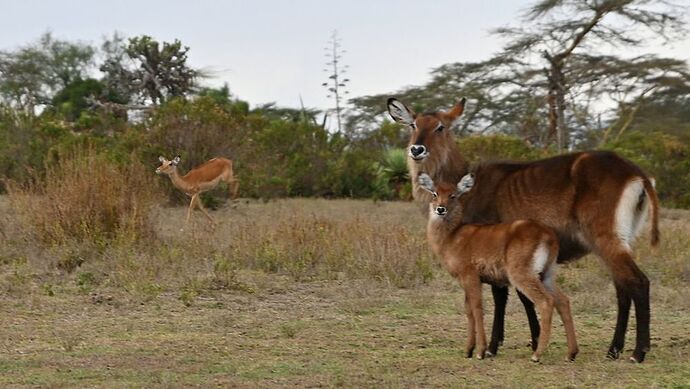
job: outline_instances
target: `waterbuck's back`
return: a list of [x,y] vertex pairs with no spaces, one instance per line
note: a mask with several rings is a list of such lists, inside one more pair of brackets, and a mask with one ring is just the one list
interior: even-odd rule
[[532,162],[521,163],[499,162],[482,164],[475,169],[476,184],[468,197],[463,221],[467,223],[478,223],[487,224],[526,219],[535,220],[556,230],[561,246],[559,261],[577,258],[589,252],[595,235],[603,233],[616,234],[616,211],[627,184],[637,178],[646,180],[644,173],[635,165],[613,153],[596,151],[569,154]]

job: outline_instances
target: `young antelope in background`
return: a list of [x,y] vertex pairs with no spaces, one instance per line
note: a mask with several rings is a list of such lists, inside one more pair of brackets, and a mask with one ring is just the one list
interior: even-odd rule
[[181,159],[179,155],[169,161],[163,156],[158,157],[161,164],[155,171],[158,174],[164,174],[169,176],[174,186],[192,198],[187,213],[186,222],[189,222],[192,210],[197,205],[212,224],[216,223],[203,206],[201,199],[199,197],[201,193],[214,189],[221,182],[227,182],[229,193],[231,199],[235,199],[237,195],[239,183],[235,178],[233,171],[233,161],[229,159],[218,157],[212,159],[199,166],[192,169],[183,176],[180,175],[177,168]]
[[462,195],[472,189],[475,177],[468,173],[456,186],[441,182],[437,187],[427,174],[422,173],[418,179],[420,187],[429,192],[432,196],[427,227],[427,237],[432,250],[442,261],[449,273],[459,281],[465,292],[465,309],[468,321],[467,357],[471,357],[477,346],[477,359],[484,359],[487,345],[483,322],[481,282],[508,286],[512,284],[535,304],[540,316],[541,329],[537,347],[531,358],[537,363],[547,347],[550,335],[553,310],[555,306],[565,326],[568,348],[566,360],[573,361],[578,351],[569,300],[555,284],[556,260],[558,253],[558,241],[554,231],[534,221],[520,220],[515,222],[486,225],[466,224],[462,222],[463,210]]

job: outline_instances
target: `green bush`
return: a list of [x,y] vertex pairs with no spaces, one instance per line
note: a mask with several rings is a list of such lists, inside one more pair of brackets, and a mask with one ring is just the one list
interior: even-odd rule
[[472,136],[459,139],[458,143],[462,154],[471,163],[476,163],[480,161],[505,160],[527,161],[539,159],[549,156],[548,151],[528,145],[525,141],[517,137],[508,135],[497,134],[493,135]]
[[411,186],[407,164],[407,153],[405,149],[391,149],[386,151],[383,157],[383,161],[379,163],[374,163],[373,167],[376,177],[373,196],[378,199],[404,199],[406,200],[411,198]]
[[656,186],[661,200],[666,206],[686,208],[690,208],[690,167],[690,145],[671,134],[660,132],[648,133],[632,132],[625,135],[620,139],[606,144],[603,148],[615,151],[639,165],[645,172],[656,178]]

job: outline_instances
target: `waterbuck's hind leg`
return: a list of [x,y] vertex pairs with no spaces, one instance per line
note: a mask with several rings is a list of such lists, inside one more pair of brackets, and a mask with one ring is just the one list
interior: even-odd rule
[[575,358],[579,351],[576,339],[574,323],[570,306],[569,298],[556,286],[552,283],[551,285],[546,285],[548,290],[550,291],[554,299],[554,304],[557,310],[565,328],[568,350],[566,360],[570,362],[575,360]]
[[618,302],[618,316],[614,336],[607,355],[614,359],[618,358],[623,349],[631,302],[635,305],[636,331],[636,345],[630,360],[639,363],[643,362],[646,354],[650,348],[650,315],[649,280],[634,262],[630,249],[616,238],[599,238],[596,243],[599,249],[598,251],[612,274]]
[[615,360],[619,358],[622,351],[623,351],[625,338],[625,333],[627,329],[630,309],[632,300],[627,287],[624,285],[615,285],[618,306],[617,319],[613,338],[608,351],[607,357]]
[[535,309],[534,303],[521,292],[517,290],[518,295],[524,307],[526,315],[527,315],[531,338],[530,345],[533,351],[537,350],[538,341],[540,334],[540,326],[538,318]]
[[494,313],[491,337],[487,353],[491,355],[497,355],[498,349],[504,340],[504,331],[505,313],[509,292],[508,287],[491,285],[491,288],[494,301]]
[[527,280],[526,276],[524,279],[516,279],[514,282],[516,287],[522,292],[531,300],[534,301],[535,305],[539,312],[541,318],[540,325],[540,334],[538,339],[537,346],[532,355],[531,360],[538,363],[542,355],[547,347],[549,342],[553,310],[554,304],[554,300],[544,287],[539,279],[535,277],[531,277]]

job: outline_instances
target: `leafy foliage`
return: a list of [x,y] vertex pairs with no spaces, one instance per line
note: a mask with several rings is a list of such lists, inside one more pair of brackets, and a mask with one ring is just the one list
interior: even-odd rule
[[690,207],[690,193],[687,189],[690,185],[690,143],[670,134],[657,132],[647,134],[640,132],[632,132],[615,141],[610,143],[604,147],[615,151],[635,162],[649,174],[655,178],[660,198],[669,206],[685,208]]
[[409,175],[407,165],[407,151],[404,149],[388,149],[383,156],[383,161],[379,163],[375,163],[373,166],[376,178],[374,185],[374,197],[384,199],[411,199],[411,188]]

